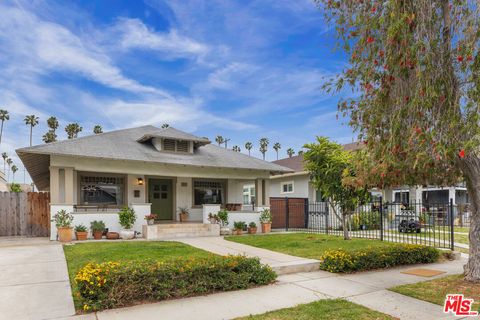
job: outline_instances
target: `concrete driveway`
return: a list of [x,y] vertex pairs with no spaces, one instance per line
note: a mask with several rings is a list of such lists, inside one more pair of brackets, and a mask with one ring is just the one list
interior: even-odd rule
[[47,239],[41,238],[20,239],[16,238],[0,238],[0,319],[51,319],[72,316],[75,312],[63,250],[60,244],[51,242]]

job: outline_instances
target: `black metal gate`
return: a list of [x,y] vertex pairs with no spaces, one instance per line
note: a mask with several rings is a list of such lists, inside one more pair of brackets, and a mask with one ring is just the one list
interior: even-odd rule
[[344,235],[343,227],[345,222],[350,237],[374,239],[385,241],[418,244],[440,248],[454,249],[454,207],[452,199],[449,203],[431,203],[413,202],[408,204],[396,203],[385,203],[381,200],[362,205],[344,215],[340,204],[327,202],[310,202],[305,198],[270,198],[270,205],[273,218],[272,228],[313,233],[321,233],[340,236]]

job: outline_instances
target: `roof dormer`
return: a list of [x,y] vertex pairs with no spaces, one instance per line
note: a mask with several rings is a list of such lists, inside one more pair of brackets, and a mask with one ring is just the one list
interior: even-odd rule
[[164,152],[187,153],[193,154],[196,148],[211,143],[207,138],[202,138],[179,131],[173,128],[169,127],[155,134],[148,134],[143,136],[139,139],[137,141],[141,143],[145,143],[150,142],[156,150]]

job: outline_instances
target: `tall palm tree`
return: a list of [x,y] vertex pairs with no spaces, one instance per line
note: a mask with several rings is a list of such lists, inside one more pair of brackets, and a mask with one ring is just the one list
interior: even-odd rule
[[9,114],[10,113],[6,110],[0,109],[0,119],[1,123],[0,134],[0,143],[1,145],[1,141],[3,132],[4,122],[9,120],[10,119]]
[[281,148],[281,144],[277,142],[275,144],[274,142],[273,148],[276,152],[276,155],[278,161],[278,153]]
[[103,133],[103,129],[102,126],[98,125],[95,125],[93,129],[93,133],[95,134],[99,134]]
[[45,143],[49,143],[54,142],[57,140],[57,136],[54,130],[49,130],[48,132],[43,135],[42,139]]
[[233,146],[232,150],[236,152],[241,152],[241,150],[239,146],[235,145],[236,146]]
[[12,181],[14,184],[15,180],[15,174],[18,170],[18,167],[16,165],[12,165],[11,169],[12,171]]
[[287,153],[290,158],[295,154],[295,152],[293,148],[289,148],[288,150],[287,148]]
[[8,183],[9,179],[11,166],[13,164],[13,160],[11,158],[7,158],[6,162],[8,166],[8,170],[7,181]]
[[168,128],[169,127],[171,126],[167,123],[163,123],[165,124],[162,124],[161,128],[164,129]]
[[58,128],[59,127],[59,123],[56,117],[52,116],[47,119],[47,125],[51,131],[55,132]]
[[215,139],[216,143],[217,141],[218,146],[219,146],[225,142],[225,140],[223,136],[219,135],[217,135]]
[[3,171],[5,175],[6,172],[6,161],[8,158],[8,154],[5,152],[4,152],[1,154],[4,162],[4,169]]
[[26,125],[29,125],[30,127],[30,146],[32,146],[32,139],[33,127],[37,125],[39,122],[39,117],[38,117],[34,115],[27,115],[24,120]]
[[248,151],[248,155],[250,156],[250,152],[253,147],[253,144],[250,142],[246,142],[245,145],[245,149],[249,150]]
[[65,130],[67,134],[68,139],[73,139],[78,137],[78,133],[79,133],[84,129],[77,123],[69,123],[65,128]]
[[259,142],[260,146],[260,149],[259,149],[262,154],[263,158],[264,161],[265,159],[265,153],[267,152],[268,148],[269,141],[268,138],[261,138]]

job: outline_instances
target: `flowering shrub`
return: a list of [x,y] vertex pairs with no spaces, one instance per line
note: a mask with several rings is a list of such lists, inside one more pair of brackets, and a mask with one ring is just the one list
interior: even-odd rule
[[275,280],[276,275],[268,266],[262,265],[258,258],[247,258],[243,256],[233,256],[221,257],[211,256],[213,257],[163,262],[154,261],[134,262],[108,262],[99,264],[91,263],[84,266],[76,275],[75,282],[85,311],[92,311],[125,306],[144,301],[155,301],[204,294],[219,291],[225,291],[248,288],[252,286],[268,284]]
[[324,252],[320,259],[320,268],[326,271],[338,273],[344,273],[391,267],[399,265],[422,263],[432,263],[438,260],[440,256],[440,251],[434,248],[410,244],[395,244],[395,245],[377,248],[368,248],[349,251],[341,250],[329,250]]

